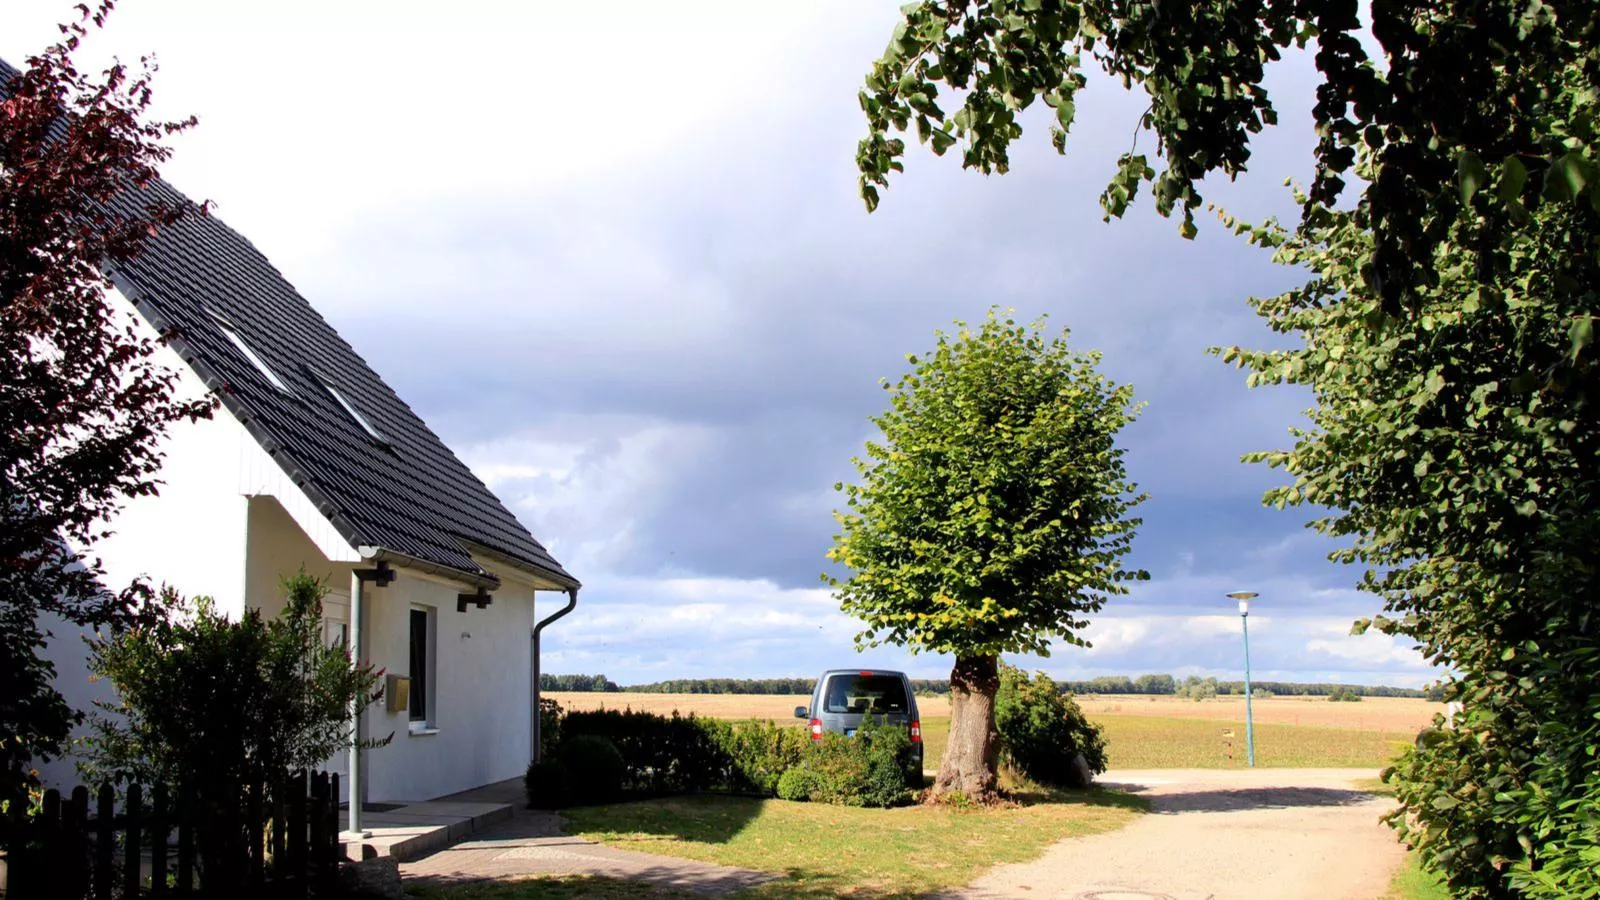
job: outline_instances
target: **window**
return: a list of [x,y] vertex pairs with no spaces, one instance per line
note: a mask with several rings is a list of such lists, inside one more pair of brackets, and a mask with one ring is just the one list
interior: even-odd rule
[[410,660],[409,717],[413,731],[431,729],[435,721],[434,698],[435,632],[433,611],[423,607],[412,607],[409,614],[410,628],[409,653]]
[[232,324],[214,314],[212,315],[219,329],[273,387],[284,393],[292,393],[289,387],[239,335]]
[[905,712],[908,708],[904,684],[900,677],[869,674],[835,675],[830,678],[824,700],[824,710],[829,713],[874,713]]
[[324,643],[331,648],[343,647],[347,645],[348,639],[348,627],[346,622],[332,619],[323,619]]
[[332,383],[326,379],[322,379],[325,389],[361,427],[369,436],[380,443],[387,444],[388,442],[366,417],[360,413]]

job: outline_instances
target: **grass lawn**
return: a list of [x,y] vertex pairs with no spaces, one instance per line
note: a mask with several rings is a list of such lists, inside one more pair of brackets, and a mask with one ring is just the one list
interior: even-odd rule
[[1450,895],[1447,889],[1435,875],[1423,869],[1417,857],[1413,855],[1408,855],[1406,864],[1397,871],[1383,900],[1449,900]]
[[834,896],[843,893],[875,898],[909,896],[965,884],[995,865],[1032,859],[1054,840],[1120,829],[1147,807],[1141,799],[1109,792],[1033,794],[1016,807],[967,811],[921,806],[884,810],[709,795],[673,797],[565,811],[569,831],[617,847],[777,873],[786,877],[754,892],[755,897]]

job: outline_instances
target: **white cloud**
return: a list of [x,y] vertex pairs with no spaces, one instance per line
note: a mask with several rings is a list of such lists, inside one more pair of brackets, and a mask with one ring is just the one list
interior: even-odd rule
[[[220,216],[258,245],[586,585],[580,610],[548,634],[546,670],[602,671],[619,680],[812,673],[824,664],[880,664],[940,678],[950,660],[884,648],[856,655],[853,623],[809,574],[821,570],[838,480],[882,394],[874,385],[954,317],[975,318],[992,302],[1072,328],[1074,344],[1106,351],[1105,369],[1152,404],[1126,435],[1131,475],[1154,494],[1136,553],[1159,577],[1112,601],[1086,632],[1095,649],[1064,647],[1036,664],[1061,677],[1154,671],[1232,676],[1242,667],[1242,636],[1228,590],[1258,590],[1250,648],[1263,678],[1425,679],[1413,653],[1391,642],[1346,639],[1349,621],[1377,607],[1319,558],[1324,544],[1290,516],[1259,511],[1259,491],[1278,476],[1238,466],[1239,453],[1278,443],[1307,400],[1293,391],[1244,392],[1239,374],[1203,357],[1206,345],[1274,341],[1241,301],[1297,280],[1212,228],[1186,243],[1147,209],[1104,227],[1094,200],[1142,105],[1102,82],[1086,94],[1068,163],[1045,146],[1037,108],[1006,179],[979,179],[917,148],[881,211],[868,219],[855,196],[852,154],[862,126],[854,89],[894,23],[896,4],[846,0],[780,5],[717,0],[683,6],[633,0],[605,5],[294,0],[247,6],[200,0],[127,2],[89,43],[91,54],[160,55],[155,97],[164,115],[200,115],[166,172],[183,189],[218,201]],[[1207,197],[1253,217],[1286,208],[1281,178],[1306,171],[1309,61],[1301,58],[1273,77],[1274,100],[1294,128],[1266,134],[1252,147],[1252,178],[1206,186]],[[60,0],[12,0],[0,6],[0,53],[14,63],[54,39]]]

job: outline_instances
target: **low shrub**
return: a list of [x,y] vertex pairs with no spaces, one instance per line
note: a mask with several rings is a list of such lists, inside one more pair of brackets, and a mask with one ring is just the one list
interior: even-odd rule
[[783,772],[777,783],[776,794],[780,799],[792,801],[808,801],[822,789],[821,779],[817,772],[802,765],[797,765]]
[[1040,784],[1062,787],[1088,787],[1073,761],[1081,752],[1091,774],[1098,774],[1106,771],[1105,742],[1100,727],[1089,722],[1070,695],[1061,694],[1053,681],[1040,671],[1031,678],[1019,668],[1002,663],[1000,684],[995,701],[996,724],[1005,761],[1021,775]]
[[540,747],[540,759],[549,759],[561,742],[564,711],[556,700],[546,697],[541,697],[539,703]]
[[569,778],[571,802],[576,805],[590,805],[615,801],[621,794],[627,769],[626,762],[617,747],[609,740],[601,736],[577,734],[566,738],[557,748],[555,762],[565,768]]
[[552,758],[536,763],[530,763],[524,778],[525,791],[530,808],[545,809],[560,809],[572,804],[572,775],[563,762]]
[[912,746],[904,727],[869,720],[864,721],[853,738],[829,732],[805,750],[798,764],[779,779],[778,790],[781,798],[851,806],[886,807],[901,805],[911,800],[912,792],[907,776],[910,767]]

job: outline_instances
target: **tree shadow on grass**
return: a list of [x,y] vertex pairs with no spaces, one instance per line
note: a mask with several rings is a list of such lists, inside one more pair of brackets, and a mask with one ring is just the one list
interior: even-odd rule
[[648,835],[652,841],[666,838],[699,843],[724,844],[730,841],[761,813],[765,798],[720,794],[687,794],[612,804],[604,807],[576,808],[563,811],[569,832],[609,832],[620,836],[605,840],[610,844],[626,848],[629,834]]

